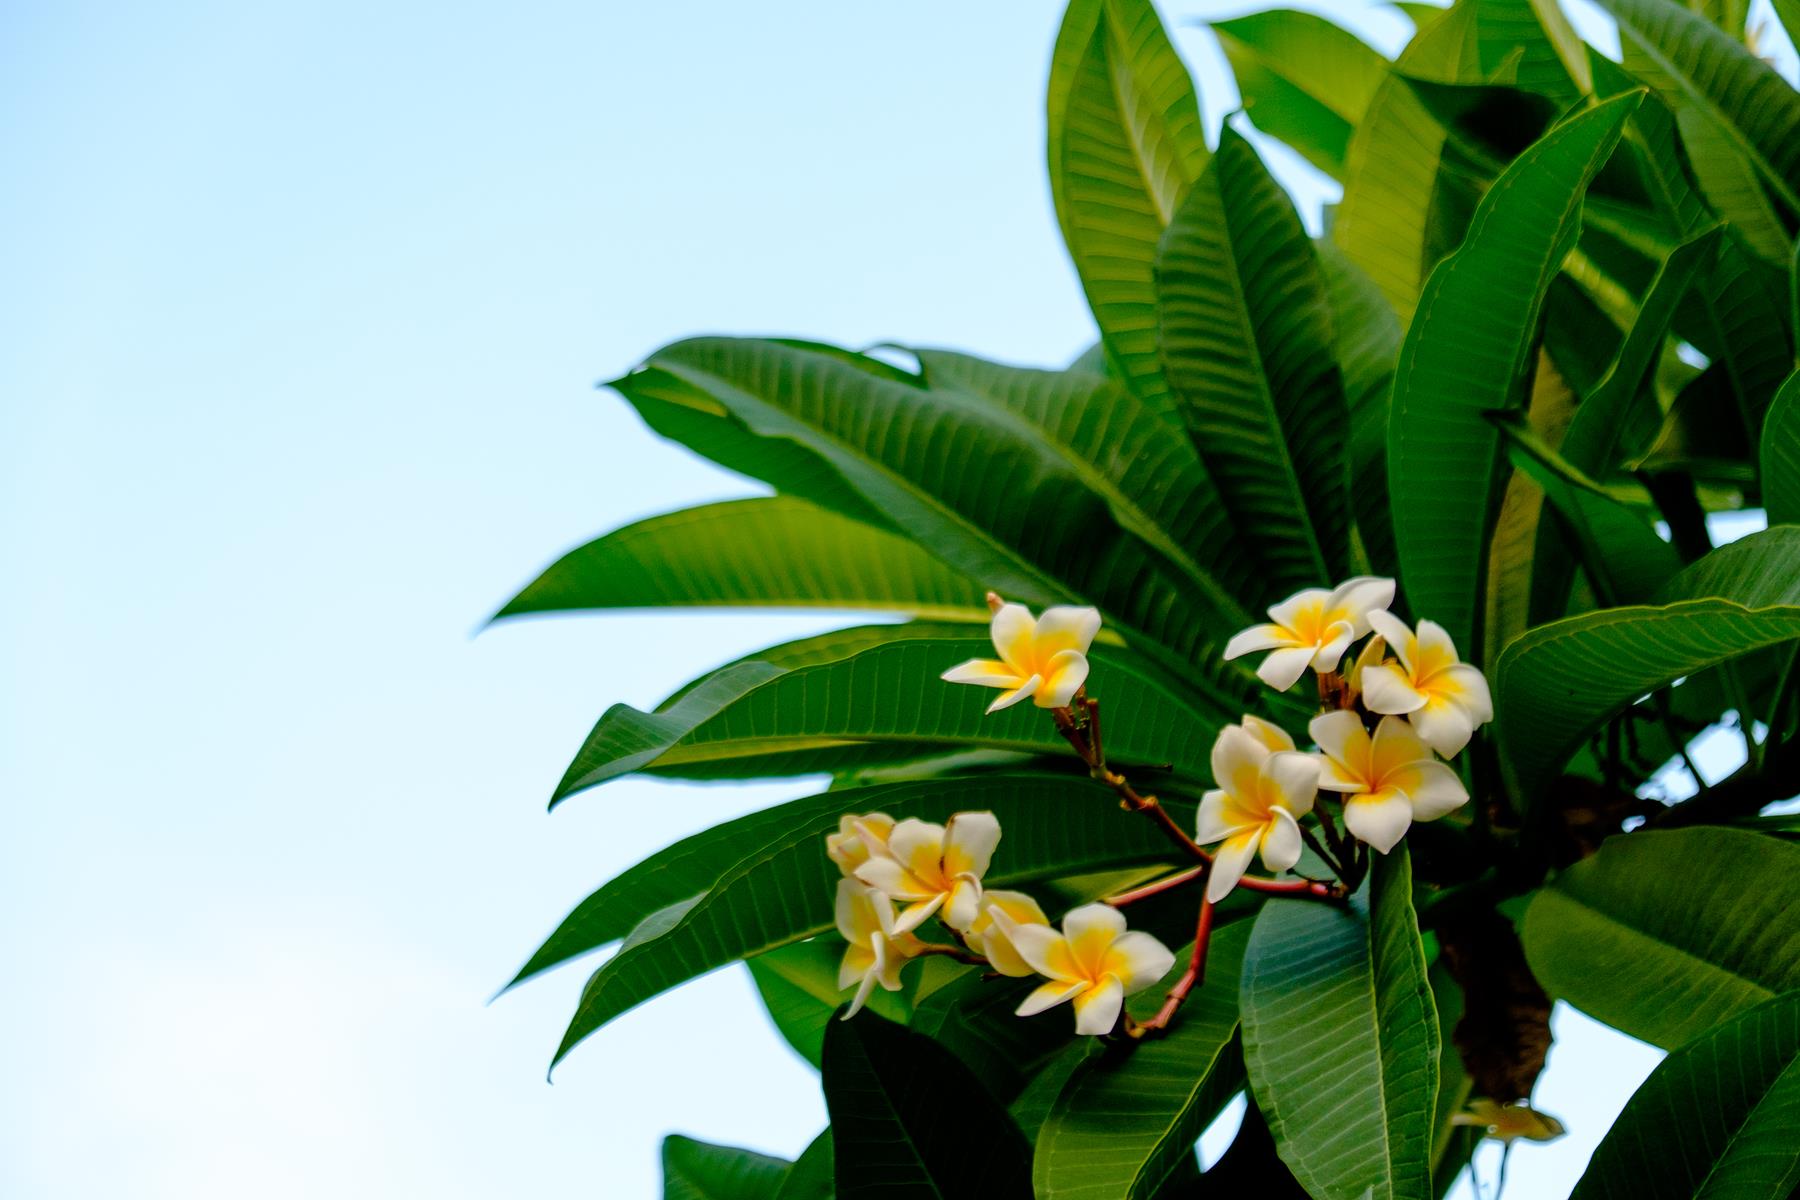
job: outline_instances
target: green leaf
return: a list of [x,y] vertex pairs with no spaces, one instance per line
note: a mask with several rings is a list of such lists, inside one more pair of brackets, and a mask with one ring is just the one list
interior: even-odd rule
[[930,386],[964,390],[1006,408],[1034,428],[1109,506],[1120,524],[1167,557],[1206,598],[1212,610],[1250,620],[1240,600],[1256,586],[1256,562],[1226,514],[1218,489],[1190,441],[1170,434],[1169,427],[1117,382],[1082,371],[1057,372],[1014,367],[944,350],[911,348]]
[[1354,35],[1312,13],[1277,8],[1211,24],[1235,76],[1243,106],[1258,128],[1286,142],[1321,170],[1341,181],[1351,136],[1386,74],[1387,61]]
[[1193,438],[1215,479],[1241,536],[1260,550],[1267,575],[1263,590],[1268,600],[1348,574],[1348,495],[1342,432],[1348,418],[1334,352],[1330,303],[1316,257],[1292,203],[1245,140],[1227,126],[1212,162],[1171,223],[1160,248],[1156,274],[1162,356]]
[[1350,494],[1360,541],[1373,571],[1391,577],[1399,572],[1389,502],[1386,462],[1389,403],[1392,379],[1403,338],[1402,326],[1374,283],[1333,242],[1322,239],[1315,243],[1334,314],[1335,353],[1343,380],[1351,427],[1349,450]]
[[[943,626],[868,626],[787,644],[724,667],[685,687],[653,713],[615,704],[592,730],[553,794],[552,803],[612,779],[643,770],[685,778],[741,778],[813,773],[971,748],[1061,754],[1067,746],[1043,712],[1026,703],[989,715],[993,690],[941,682],[940,674],[963,661],[993,657],[992,642],[978,635],[956,636]],[[1221,705],[1201,706],[1158,682],[1154,671],[1129,651],[1097,644],[1090,653],[1089,692],[1106,700],[1108,756],[1139,764],[1167,764],[1204,774],[1212,735],[1235,715]]]
[[664,1177],[664,1200],[773,1200],[791,1165],[785,1160],[743,1149],[706,1143],[680,1135],[670,1135],[662,1142],[662,1161]]
[[1685,1200],[1692,1197],[1757,1199],[1792,1195],[1800,1181],[1800,993],[1789,993],[1742,1014],[1665,1058],[1637,1091],[1597,1149],[1570,1200]]
[[835,1167],[832,1131],[828,1128],[811,1142],[795,1161],[781,1187],[775,1194],[775,1200],[833,1200]]
[[1592,88],[1585,46],[1555,0],[1469,0],[1476,8],[1480,53],[1484,74],[1491,78],[1510,68],[1518,87],[1548,97],[1567,107]]
[[1760,476],[1762,483],[1764,504],[1771,524],[1800,522],[1800,370],[1796,370],[1779,390],[1767,413],[1760,446]]
[[1672,105],[1688,103],[1749,160],[1764,182],[1791,213],[1800,213],[1800,95],[1772,68],[1735,39],[1674,0],[1599,0],[1601,6],[1618,21],[1620,37],[1630,66],[1666,96]]
[[[836,984],[844,946],[832,939],[815,939],[788,945],[750,959],[746,963],[775,1028],[800,1056],[817,1068],[820,1064],[825,1027],[842,1004],[844,993]],[[904,994],[877,989],[868,997],[867,1006],[881,1016],[905,1024],[910,1016],[910,1006]]]
[[797,497],[778,496],[705,505],[657,516],[624,527],[565,554],[500,610],[495,619],[530,613],[693,606],[871,609],[956,620],[987,620],[982,586],[943,564],[907,538],[815,506]]
[[[833,898],[840,873],[825,855],[823,840],[842,814],[880,810],[900,819],[911,816],[942,823],[959,810],[993,811],[1007,833],[985,882],[998,888],[1113,866],[1169,861],[1175,853],[1150,822],[1120,812],[1110,790],[1083,777],[1022,775],[922,781],[839,791],[776,809],[783,819],[758,841],[736,837],[751,819],[724,823],[687,841],[686,867],[677,880],[650,884],[640,874],[626,897],[613,897],[613,910],[629,902],[643,907],[652,893],[690,889],[696,893],[644,918],[621,947],[589,980],[552,1065],[587,1035],[639,1003],[711,969],[829,931],[834,927]],[[707,879],[704,869],[726,845],[736,854],[717,876]],[[559,930],[560,952],[585,941]],[[1191,820],[1191,807],[1168,804],[1182,822]]]
[[[1243,1085],[1242,1058],[1236,1041],[1238,980],[1250,923],[1241,921],[1217,931],[1209,950],[1205,983],[1188,999],[1167,1036],[1107,1048],[1104,1052],[1081,1059],[1062,1088],[1037,1136],[1033,1172],[1038,1196],[1047,1200],[1081,1196],[1137,1200],[1150,1196],[1185,1159],[1191,1158],[1195,1142],[1222,1104]],[[1183,950],[1172,973],[1185,971],[1190,950]]]
[[1800,926],[1792,917],[1800,908],[1800,847],[1764,835],[1731,829],[1701,828],[1633,833],[1607,840],[1595,857],[1576,864],[1536,895],[1526,913],[1520,934],[1532,969],[1547,990],[1590,1015],[1633,1036],[1671,1050],[1714,1026],[1800,985]]
[[850,1021],[832,1021],[825,1040],[824,1088],[834,1142],[836,1196],[841,1200],[888,1200],[891,1196],[929,1200],[1031,1200],[1030,1148],[1005,1111],[968,1069],[931,1039],[864,1012]]
[[[1677,123],[1698,187],[1714,209],[1734,227],[1746,246],[1768,262],[1785,263],[1794,243],[1749,159],[1713,119],[1691,104],[1681,104],[1676,111]],[[1635,55],[1627,65],[1642,66]]]
[[1208,157],[1198,101],[1187,70],[1171,44],[1150,0],[1076,0],[1068,6],[1054,50],[1048,93],[1048,150],[1051,190],[1063,236],[1117,373],[1150,408],[1180,424],[1157,354],[1153,270],[1157,244],[1184,195],[1203,170]]
[[1257,917],[1246,954],[1240,998],[1245,1060],[1256,1101],[1267,1118],[1283,1160],[1315,1200],[1430,1200],[1439,1032],[1411,895],[1411,870],[1404,844],[1388,856],[1377,856],[1370,882],[1346,907],[1294,900],[1271,900]]
[[1473,648],[1478,597],[1482,595],[1488,535],[1500,473],[1498,434],[1485,414],[1519,407],[1533,361],[1544,294],[1578,232],[1580,204],[1587,184],[1603,165],[1639,98],[1629,95],[1602,103],[1560,124],[1513,162],[1479,206],[1463,246],[1432,273],[1401,351],[1390,414],[1389,477],[1403,580],[1412,610],[1443,625],[1459,647]]

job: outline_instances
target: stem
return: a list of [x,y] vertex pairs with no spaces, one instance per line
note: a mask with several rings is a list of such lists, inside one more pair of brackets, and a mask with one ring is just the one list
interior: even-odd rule
[[1194,882],[1204,880],[1210,869],[1210,864],[1203,863],[1195,867],[1111,897],[1105,898],[1102,902],[1116,908],[1126,906],[1138,901],[1176,890]]
[[1319,843],[1310,830],[1301,829],[1301,835],[1306,845],[1312,849],[1331,869],[1340,879],[1345,874],[1344,869],[1335,856]]
[[989,966],[989,960],[963,948],[933,943],[925,943],[913,954],[914,958],[934,955],[948,957],[960,962],[972,965]]
[[1170,991],[1160,1009],[1149,1021],[1133,1027],[1128,1025],[1127,1030],[1133,1037],[1140,1037],[1150,1032],[1165,1029],[1194,988],[1203,982],[1213,920],[1213,903],[1203,898],[1198,914],[1193,948],[1188,967]]

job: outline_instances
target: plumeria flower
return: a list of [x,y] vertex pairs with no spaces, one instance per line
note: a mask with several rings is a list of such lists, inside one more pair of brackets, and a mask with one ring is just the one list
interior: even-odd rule
[[876,812],[858,816],[846,814],[840,817],[838,832],[826,836],[827,855],[840,867],[845,876],[853,876],[857,868],[873,857],[884,857],[888,856],[887,839],[895,824],[894,819],[885,813]]
[[1354,836],[1385,854],[1404,836],[1413,821],[1435,820],[1465,803],[1470,798],[1456,772],[1435,757],[1417,730],[1400,717],[1384,716],[1372,738],[1358,715],[1346,709],[1319,715],[1309,725],[1309,733],[1320,748],[1318,788],[1342,794],[1345,824]]
[[1461,662],[1446,630],[1430,620],[1420,620],[1416,634],[1389,612],[1371,614],[1371,624],[1399,659],[1363,669],[1364,704],[1375,713],[1407,716],[1424,741],[1445,758],[1453,756],[1467,744],[1475,728],[1493,719],[1492,701],[1485,676],[1475,667]]
[[980,913],[969,931],[968,940],[971,946],[987,958],[992,968],[1005,976],[1024,977],[1034,973],[1033,968],[1022,958],[996,914],[1002,914],[1015,926],[1048,926],[1048,919],[1037,901],[1027,894],[1015,891],[997,889],[984,891]]
[[1140,931],[1128,932],[1126,918],[1120,911],[1103,904],[1086,904],[1067,913],[1060,931],[1050,925],[1020,924],[998,909],[995,918],[1024,962],[1050,981],[1033,991],[1017,1009],[1018,1016],[1030,1016],[1069,1000],[1074,1004],[1077,1034],[1102,1035],[1111,1032],[1118,1022],[1125,998],[1155,984],[1174,966],[1174,955],[1152,935]]
[[854,870],[855,877],[907,906],[897,918],[896,930],[909,932],[939,910],[944,923],[958,932],[967,932],[980,914],[983,878],[1002,832],[992,812],[956,813],[945,826],[909,817],[895,824],[888,836],[886,856],[871,857]]
[[1100,627],[1101,617],[1095,608],[1062,606],[1048,608],[1035,621],[1026,606],[1011,603],[998,606],[991,619],[991,636],[1000,659],[972,659],[943,673],[943,680],[1004,689],[986,710],[991,713],[1030,697],[1039,708],[1066,708],[1090,672],[1086,654]]
[[1297,821],[1313,809],[1320,767],[1312,756],[1294,751],[1292,739],[1274,726],[1247,718],[1245,725],[1226,726],[1216,739],[1211,758],[1216,788],[1204,794],[1198,811],[1197,842],[1223,842],[1215,855],[1208,883],[1208,897],[1215,903],[1223,899],[1240,880],[1259,849],[1266,867],[1278,873],[1298,863],[1303,845]]
[[1466,1110],[1453,1114],[1450,1119],[1451,1125],[1481,1128],[1486,1136],[1508,1143],[1518,1139],[1540,1142],[1553,1141],[1567,1132],[1561,1122],[1554,1117],[1531,1108],[1528,1103],[1504,1104],[1491,1099],[1480,1098],[1470,1101]]
[[848,944],[840,969],[838,981],[839,989],[858,988],[844,1019],[861,1010],[877,983],[889,992],[901,990],[899,971],[906,961],[924,945],[912,934],[897,931],[893,904],[886,894],[846,877],[839,884],[836,900],[836,925]]
[[1351,643],[1369,632],[1371,612],[1385,610],[1396,593],[1393,579],[1358,575],[1331,589],[1305,589],[1267,609],[1272,623],[1255,625],[1231,637],[1222,656],[1227,660],[1263,650],[1271,651],[1256,669],[1260,679],[1282,692],[1299,680],[1309,666],[1321,672],[1334,671]]

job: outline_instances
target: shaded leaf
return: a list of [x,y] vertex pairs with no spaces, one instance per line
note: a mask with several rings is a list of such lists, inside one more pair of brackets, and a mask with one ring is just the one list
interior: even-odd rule
[[832,1131],[828,1128],[811,1142],[795,1161],[781,1187],[775,1194],[775,1200],[832,1200],[835,1188],[835,1164]]
[[[747,965],[765,1007],[778,1032],[801,1057],[818,1068],[826,1025],[843,1003],[844,993],[836,984],[845,946],[834,939],[816,939],[784,946],[748,960]],[[911,1014],[904,992],[890,992],[878,988],[868,996],[867,1007],[889,1020],[905,1023]]]
[[662,1161],[664,1180],[663,1200],[773,1200],[791,1165],[785,1160],[743,1149],[710,1144],[680,1135],[670,1135],[663,1140]]
[[1770,523],[1800,522],[1800,371],[1796,371],[1778,392],[1768,411],[1760,444],[1760,471],[1764,502]]

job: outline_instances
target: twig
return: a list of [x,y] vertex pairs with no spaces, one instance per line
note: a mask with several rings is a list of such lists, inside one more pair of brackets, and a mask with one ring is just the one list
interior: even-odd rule
[[1203,898],[1198,914],[1193,948],[1187,969],[1168,993],[1162,1006],[1150,1020],[1141,1024],[1127,1024],[1127,1032],[1134,1037],[1141,1037],[1148,1033],[1165,1029],[1194,988],[1203,983],[1214,910],[1211,900]]
[[989,960],[966,949],[935,943],[925,943],[913,953],[915,957],[932,955],[948,957],[956,961],[972,965],[989,966]]
[[1210,864],[1204,863],[1197,866],[1114,896],[1105,898],[1103,903],[1116,908],[1182,888],[1194,882],[1204,880],[1210,869]]

